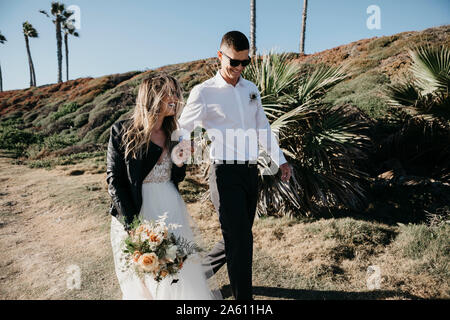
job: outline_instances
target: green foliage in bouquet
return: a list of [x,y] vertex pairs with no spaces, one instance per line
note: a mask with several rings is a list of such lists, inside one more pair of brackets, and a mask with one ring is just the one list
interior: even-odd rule
[[177,236],[168,230],[180,227],[171,225],[166,226],[165,221],[168,215],[164,214],[158,221],[148,221],[135,217],[130,226],[129,236],[124,241],[124,252],[126,256],[128,268],[134,265],[137,274],[142,277],[145,273],[153,273],[154,279],[158,282],[169,275],[176,275],[181,268],[184,262],[189,256],[203,250],[198,245],[180,236]]

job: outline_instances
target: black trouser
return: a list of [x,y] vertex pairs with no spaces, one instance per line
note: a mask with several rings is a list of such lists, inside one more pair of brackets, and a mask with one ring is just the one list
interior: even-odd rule
[[252,300],[252,265],[253,243],[252,227],[256,210],[258,191],[258,169],[256,164],[224,164],[211,164],[209,180],[211,199],[218,214],[223,237],[208,254],[204,261],[205,265],[210,267],[215,274],[226,262],[233,295],[236,300]]

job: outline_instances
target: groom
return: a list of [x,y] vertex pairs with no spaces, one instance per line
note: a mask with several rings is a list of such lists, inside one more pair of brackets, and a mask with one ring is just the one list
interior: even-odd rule
[[[250,62],[249,53],[249,43],[247,37],[239,31],[230,31],[223,36],[217,55],[221,63],[221,68],[214,77],[196,86],[192,90],[179,120],[180,127],[190,133],[197,125],[206,129],[208,137],[212,140],[210,154],[211,163],[209,181],[211,199],[219,217],[223,238],[209,253],[204,262],[215,274],[226,262],[233,295],[236,300],[252,300],[252,263],[253,245],[252,226],[256,210],[258,194],[258,169],[256,163],[258,156],[258,141],[280,168],[282,181],[289,181],[291,174],[290,168],[271,130],[263,109],[259,92],[255,84],[241,77],[241,73]],[[184,135],[186,140],[191,135]],[[236,137],[239,143],[234,143]]]

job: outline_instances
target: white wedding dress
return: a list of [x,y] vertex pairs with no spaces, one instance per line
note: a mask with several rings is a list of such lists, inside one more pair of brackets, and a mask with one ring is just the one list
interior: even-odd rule
[[[214,277],[208,276],[208,280],[201,262],[201,258],[199,254],[192,255],[185,261],[177,276],[178,282],[172,283],[173,279],[170,275],[159,282],[155,281],[151,275],[146,275],[144,280],[140,279],[133,270],[125,267],[124,249],[123,240],[127,237],[127,233],[120,222],[112,215],[111,228],[111,243],[114,257],[115,269],[124,300],[200,300],[221,299],[220,291],[215,288]],[[140,214],[143,219],[156,221],[167,211],[166,225],[172,223],[182,225],[182,227],[170,231],[177,235],[181,236],[190,241],[196,241],[192,229],[192,221],[186,208],[184,201],[171,180],[171,173],[172,161],[168,152],[163,157],[161,163],[157,162],[142,184],[142,197],[143,201]]]

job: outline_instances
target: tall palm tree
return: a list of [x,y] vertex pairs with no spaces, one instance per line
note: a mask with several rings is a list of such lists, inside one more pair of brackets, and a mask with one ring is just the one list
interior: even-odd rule
[[23,23],[23,32],[25,39],[26,46],[28,57],[29,66],[30,72],[30,87],[36,86],[36,79],[34,67],[31,55],[29,43],[29,38],[36,38],[38,37],[38,33],[34,27],[27,21]]
[[306,0],[304,0],[303,5],[302,22],[302,26],[300,42],[300,50],[299,50],[301,54],[304,54],[304,49],[305,33],[306,25],[307,11],[307,7],[308,1]]
[[[7,41],[6,37],[1,33],[1,30],[0,33],[0,43],[3,44]],[[3,92],[2,80],[2,76],[1,65],[0,66],[0,92]]]
[[250,3],[250,54],[252,57],[256,55],[256,0],[251,0]]
[[75,28],[73,24],[74,23],[74,19],[67,19],[67,20],[63,22],[62,27],[64,34],[65,53],[66,55],[66,81],[70,80],[69,79],[69,59],[68,40],[68,36],[71,35],[75,37],[79,37],[79,33],[75,31]]
[[[73,13],[72,11],[68,11],[63,3],[55,2],[51,2],[51,9],[50,13],[55,18],[51,21],[55,24],[56,31],[57,49],[58,75],[58,83],[62,82],[62,25]],[[44,10],[40,10],[39,12],[45,15],[49,18],[51,18],[49,14]]]

